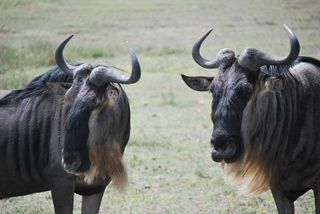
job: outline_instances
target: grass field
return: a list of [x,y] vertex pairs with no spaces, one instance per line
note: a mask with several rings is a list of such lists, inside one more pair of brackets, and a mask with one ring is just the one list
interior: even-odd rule
[[[210,119],[210,94],[193,92],[183,84],[179,74],[198,75],[214,75],[215,71],[202,69],[193,62],[191,55],[191,48],[195,40],[212,27],[214,31],[205,43],[202,53],[209,58],[214,56],[221,49],[227,47],[234,49],[238,55],[245,47],[252,46],[277,55],[285,55],[289,47],[287,36],[281,25],[285,23],[294,31],[300,40],[301,54],[320,58],[320,4],[318,0],[269,0],[220,1],[210,0],[159,0],[155,1],[141,0],[126,1],[122,0],[91,0],[0,0],[0,88],[14,88],[21,87],[34,77],[46,71],[54,64],[53,51],[56,45],[70,34],[76,35],[65,50],[66,59],[84,61],[91,64],[110,63],[130,71],[130,62],[124,41],[130,40],[135,48],[142,67],[142,80],[134,85],[125,86],[132,107],[132,132],[124,157],[129,173],[129,184],[125,193],[119,193],[110,186],[106,191],[101,208],[101,213],[176,213],[180,214],[199,213],[275,213],[276,209],[270,191],[258,197],[247,197],[243,195],[225,179],[218,165],[211,161],[209,141],[212,129]],[[11,198],[0,202],[0,213],[53,213],[50,192],[21,197]],[[296,202],[296,213],[312,213],[314,209],[313,195],[309,192]],[[80,197],[76,196],[75,213],[80,213]]]

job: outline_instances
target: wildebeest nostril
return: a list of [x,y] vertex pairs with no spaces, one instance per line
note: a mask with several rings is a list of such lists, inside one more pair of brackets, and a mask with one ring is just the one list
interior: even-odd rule
[[213,144],[214,149],[216,150],[220,150],[220,151],[225,149],[227,145],[227,142],[218,142],[220,143],[215,142],[217,143]]
[[224,137],[219,137],[211,139],[211,145],[217,150],[223,150],[228,146],[232,144],[235,144],[237,140],[236,139],[234,136],[227,136],[229,137],[222,136]]

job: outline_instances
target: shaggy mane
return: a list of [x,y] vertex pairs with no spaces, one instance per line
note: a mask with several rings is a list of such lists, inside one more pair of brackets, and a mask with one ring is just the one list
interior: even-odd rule
[[[264,83],[266,77],[273,74],[282,75],[287,81],[296,82],[296,80],[290,72],[291,65],[285,65],[277,66],[273,65],[271,66],[265,66],[261,68],[261,71],[257,78],[254,91],[244,110],[241,129],[244,146],[244,154],[239,160],[233,163],[223,163],[222,167],[230,180],[241,187],[240,188],[246,195],[258,195],[270,189],[273,166],[267,163],[266,158],[277,158],[272,156],[277,153],[276,150],[282,152],[281,146],[286,146],[285,144],[280,146],[275,144],[282,141],[286,142],[285,135],[290,129],[285,124],[292,119],[292,115],[280,118],[279,116],[284,110],[283,106],[289,102],[281,97],[281,93],[289,93],[287,92],[274,92],[266,91]],[[278,122],[278,120],[283,120],[280,128]],[[281,135],[282,131],[284,135]],[[289,89],[284,89],[285,91]]]
[[[55,66],[45,73],[41,75],[30,81],[25,87],[20,89],[16,89],[12,91],[4,97],[0,99],[0,105],[3,105],[11,103],[18,102],[24,99],[29,98],[36,97],[44,93],[47,89],[45,82],[63,82],[72,83],[73,79],[73,76],[62,71],[57,67]],[[81,63],[74,63],[74,65],[78,65]]]

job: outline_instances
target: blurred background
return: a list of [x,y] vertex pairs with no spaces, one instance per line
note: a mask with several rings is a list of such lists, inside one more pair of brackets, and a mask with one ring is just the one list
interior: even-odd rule
[[[91,64],[111,64],[130,71],[130,59],[127,52],[125,41],[129,40],[134,46],[142,67],[142,78],[137,84],[124,86],[130,100],[132,112],[132,132],[124,157],[129,175],[129,184],[125,193],[119,193],[111,186],[107,188],[101,207],[101,213],[258,213],[275,213],[276,209],[270,191],[258,197],[246,197],[239,192],[236,187],[226,180],[218,164],[211,161],[210,154],[210,138],[212,127],[210,119],[211,97],[209,93],[197,93],[186,87],[179,74],[212,76],[217,71],[200,68],[191,58],[191,48],[196,39],[213,27],[213,32],[205,42],[201,51],[204,56],[211,60],[221,48],[232,48],[238,55],[246,47],[254,47],[282,57],[288,53],[289,41],[282,25],[287,24],[295,33],[299,39],[301,47],[301,54],[320,58],[320,0],[245,0],[241,1],[195,0],[111,0],[0,0],[0,87],[9,89],[22,87],[36,76],[45,72],[55,64],[53,52],[57,44],[71,34],[75,35],[65,50],[65,58],[72,61],[81,61]],[[50,192],[25,196],[7,199],[0,202],[0,213],[54,213]],[[314,211],[314,201],[313,196],[310,191],[296,202],[296,213],[310,213]],[[75,213],[80,213],[80,196],[75,197]]]

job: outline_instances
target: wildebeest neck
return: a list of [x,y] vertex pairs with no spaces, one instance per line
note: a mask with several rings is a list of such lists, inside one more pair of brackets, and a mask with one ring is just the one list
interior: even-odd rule
[[[300,164],[305,162],[304,157],[315,160],[317,156],[312,157],[313,153],[313,149],[307,150],[305,146],[307,141],[310,148],[315,148],[319,134],[313,124],[308,124],[308,120],[318,120],[320,114],[318,109],[307,110],[314,105],[319,105],[319,100],[317,92],[319,86],[314,84],[314,75],[318,76],[317,72],[311,70],[311,66],[303,65],[299,65],[296,67],[270,67],[265,69],[278,69],[285,80],[285,87],[279,91],[270,91],[265,88],[265,79],[269,76],[261,72],[256,83],[254,92],[244,111],[241,127],[245,154],[237,163],[225,167],[226,171],[234,179],[239,181],[245,188],[247,192],[256,193],[260,193],[267,190],[278,178],[277,174],[286,171],[288,166],[282,163],[296,163],[295,167],[301,172],[306,169],[303,167],[299,168]],[[249,185],[242,177],[252,181]],[[303,126],[307,126],[307,130],[313,131],[305,131]],[[313,89],[306,94],[306,89]]]

